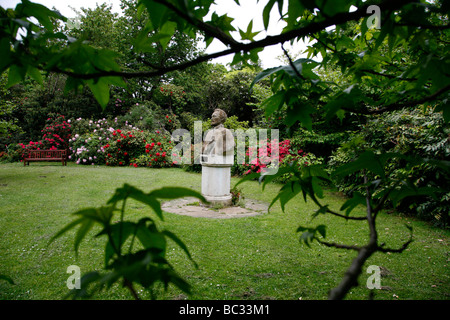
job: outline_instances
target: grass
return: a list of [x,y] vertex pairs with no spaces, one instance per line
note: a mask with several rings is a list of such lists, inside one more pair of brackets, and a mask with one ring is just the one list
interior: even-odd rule
[[[252,217],[229,219],[217,219],[197,218],[166,213],[159,226],[173,232],[185,242],[199,268],[195,268],[181,249],[171,242],[168,258],[177,272],[193,286],[192,294],[186,295],[171,285],[167,291],[157,288],[158,299],[276,299],[291,300],[326,299],[329,290],[337,285],[356,253],[322,246],[314,242],[310,249],[299,242],[299,235],[295,232],[298,226],[327,225],[327,240],[347,244],[364,244],[368,238],[365,222],[347,221],[323,214],[311,221],[311,215],[317,207],[299,198],[291,201],[283,214],[277,203],[268,214]],[[70,265],[78,265],[83,273],[103,268],[104,238],[93,238],[93,231],[80,246],[79,255],[75,255],[73,248],[74,234],[70,232],[49,245],[50,238],[72,220],[71,213],[81,208],[104,205],[117,188],[127,183],[146,191],[163,186],[175,185],[200,190],[201,174],[184,172],[180,169],[113,168],[100,166],[78,166],[71,164],[65,167],[55,163],[32,163],[28,168],[18,164],[0,164],[0,274],[13,278],[14,286],[0,279],[0,300],[27,299],[61,299],[68,291],[66,282],[69,275],[65,272]],[[428,299],[449,300],[450,287],[448,231],[434,228],[416,219],[382,213],[378,218],[379,237],[387,246],[397,248],[410,236],[405,224],[414,227],[414,241],[403,254],[376,254],[366,264],[384,267],[381,282],[383,289],[375,291],[375,299]],[[281,186],[276,184],[268,185],[263,192],[257,182],[244,182],[240,187],[244,196],[251,199],[269,202]],[[145,206],[136,202],[128,201],[126,217],[132,219],[154,214]],[[346,299],[367,299],[370,291],[365,285],[369,274],[363,273],[359,280],[360,286],[352,290]],[[96,299],[131,299],[129,292],[118,285],[98,295]],[[339,193],[328,191],[323,202],[338,209],[345,199]],[[148,297],[147,293],[140,290],[142,297]],[[239,180],[233,177],[232,184]]]

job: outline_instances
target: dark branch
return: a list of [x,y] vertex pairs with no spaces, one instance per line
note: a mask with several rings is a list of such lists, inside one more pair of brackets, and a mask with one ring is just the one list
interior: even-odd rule
[[191,14],[190,16],[186,10],[186,12],[181,10],[170,2],[163,0],[153,0],[156,2],[161,4],[165,6],[169,9],[200,30],[201,30],[208,36],[216,38],[226,45],[227,45],[233,48],[240,48],[241,44],[218,28],[211,25],[193,17]]
[[300,73],[294,64],[291,58],[288,53],[285,49],[283,45],[281,45],[281,47],[284,53],[288,60],[291,67],[294,71],[297,76],[298,77],[303,80],[305,80],[305,79]]
[[317,238],[315,238],[319,243],[328,247],[332,247],[340,249],[344,249],[360,251],[361,249],[362,248],[355,245],[351,246],[352,245],[348,245],[333,243],[331,243],[323,241]]
[[400,253],[407,249],[407,248],[412,241],[413,243],[413,239],[411,237],[409,240],[402,245],[403,246],[397,249],[387,248],[381,247],[383,246],[378,246],[377,251],[385,253],[391,252],[389,253]]
[[369,73],[371,74],[385,77],[389,79],[394,79],[408,81],[416,81],[419,79],[415,78],[402,78],[396,75],[389,74],[377,72],[373,70],[363,69],[362,68],[361,72]]
[[419,105],[433,100],[437,98],[444,93],[450,90],[450,85],[446,85],[448,86],[443,87],[432,94],[428,96],[416,100],[412,100],[402,103],[393,103],[386,106],[382,108],[371,110],[368,111],[368,114],[378,114],[383,113],[387,111],[390,111],[402,109],[408,107]]
[[[190,67],[216,58],[243,51],[248,52],[254,49],[261,48],[274,45],[298,38],[309,36],[331,26],[340,24],[359,19],[367,15],[367,7],[371,4],[366,4],[355,11],[339,13],[331,17],[321,21],[313,22],[306,26],[288,31],[284,33],[274,36],[268,36],[261,40],[243,44],[235,41],[232,44],[229,36],[223,37],[217,29],[197,20],[193,21],[200,30],[228,44],[232,48],[219,52],[202,56],[187,62],[164,68],[158,70],[137,72],[108,71],[86,74],[79,74],[69,71],[56,68],[49,70],[65,74],[72,77],[87,80],[107,76],[116,76],[126,78],[134,78],[160,76],[176,70],[183,70]],[[400,8],[406,4],[411,2],[411,0],[394,1],[388,0],[378,5],[386,9],[394,10]],[[171,7],[173,6],[162,0],[158,0],[163,4],[166,4]],[[176,12],[180,10],[175,8]]]

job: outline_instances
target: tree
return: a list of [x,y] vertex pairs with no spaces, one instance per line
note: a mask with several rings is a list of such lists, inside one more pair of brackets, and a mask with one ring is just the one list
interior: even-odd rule
[[[24,79],[27,73],[39,82],[38,70],[68,75],[67,91],[87,84],[103,108],[109,103],[109,85],[127,87],[125,80],[165,76],[174,71],[180,71],[223,55],[234,54],[233,64],[257,62],[259,53],[264,47],[297,40],[316,39],[306,50],[309,58],[301,58],[294,61],[288,56],[289,65],[263,71],[255,78],[254,83],[269,79],[274,94],[262,103],[268,116],[281,109],[285,110],[284,124],[289,127],[299,124],[310,131],[315,115],[323,113],[328,121],[336,117],[341,120],[356,114],[362,117],[426,105],[443,114],[446,124],[450,118],[448,104],[450,85],[448,2],[433,2],[406,0],[363,1],[281,0],[268,0],[263,12],[264,28],[269,26],[271,11],[276,5],[287,25],[282,33],[255,41],[252,23],[244,30],[239,30],[240,39],[233,38],[230,32],[235,31],[230,17],[211,12],[212,1],[142,0],[138,2],[137,11],[148,13],[148,21],[143,32],[137,36],[134,49],[138,52],[160,48],[163,52],[169,48],[170,40],[177,33],[195,40],[198,33],[203,33],[206,45],[216,38],[227,46],[226,50],[213,54],[196,56],[162,65],[149,65],[144,69],[134,70],[124,69],[116,62],[117,54],[110,50],[94,48],[80,41],[73,41],[62,34],[53,32],[50,18],[65,20],[56,12],[25,0],[13,10],[0,10],[0,53],[4,58],[0,63],[0,72],[9,69],[8,85],[12,85]],[[353,161],[336,169],[331,176],[338,178],[358,172],[361,176],[363,193],[355,193],[342,207],[340,213],[319,202],[321,192],[320,181],[330,181],[328,174],[321,167],[311,166],[298,171],[288,167],[278,173],[291,172],[293,177],[273,200],[280,201],[283,208],[289,199],[300,194],[316,203],[319,208],[315,215],[328,214],[341,218],[367,222],[369,241],[364,247],[325,242],[326,226],[298,227],[302,239],[308,244],[315,240],[324,245],[357,251],[357,255],[338,286],[330,292],[329,299],[342,299],[351,288],[356,285],[364,263],[376,252],[401,252],[407,248],[412,238],[399,248],[391,249],[377,241],[376,219],[388,200],[396,204],[408,197],[448,191],[448,183],[444,183],[441,189],[417,186],[407,175],[394,180],[385,174],[385,169],[393,161],[401,161],[405,167],[423,163],[434,165],[448,180],[449,162],[444,160],[428,159],[406,156],[400,153],[377,153],[369,149],[360,152]],[[326,68],[328,64],[335,65],[346,82],[333,82],[320,75],[317,68]],[[351,216],[351,212],[359,203],[367,207],[366,216]],[[277,176],[265,176],[264,184],[269,182]],[[41,25],[32,22],[30,17],[35,17]],[[48,41],[57,38],[57,44]]]

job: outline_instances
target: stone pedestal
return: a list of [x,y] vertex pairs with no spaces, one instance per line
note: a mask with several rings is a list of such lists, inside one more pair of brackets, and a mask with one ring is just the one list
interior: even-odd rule
[[202,187],[201,192],[207,201],[214,205],[216,204],[224,206],[230,206],[232,203],[232,197],[230,191],[231,167],[233,164],[234,159],[233,155],[226,156],[208,155],[201,155],[202,175]]

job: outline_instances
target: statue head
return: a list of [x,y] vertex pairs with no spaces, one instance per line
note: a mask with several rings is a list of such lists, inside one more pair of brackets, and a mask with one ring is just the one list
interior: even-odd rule
[[216,126],[222,124],[226,121],[227,117],[227,114],[221,109],[218,108],[214,110],[214,111],[211,118],[211,125]]

